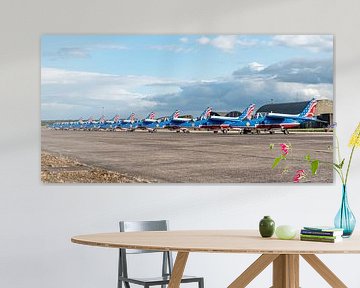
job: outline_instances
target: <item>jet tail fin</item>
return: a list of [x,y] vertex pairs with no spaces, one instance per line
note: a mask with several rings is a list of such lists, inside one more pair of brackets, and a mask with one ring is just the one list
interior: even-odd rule
[[212,110],[212,107],[207,107],[204,111],[200,116],[199,118],[202,119],[206,119],[210,117],[210,114]]
[[155,114],[156,113],[152,112],[145,118],[148,119],[155,119]]
[[313,97],[313,99],[309,101],[309,102],[305,108],[299,115],[299,117],[312,118],[315,116],[316,110],[317,102]]
[[129,117],[128,116],[127,120],[134,121],[135,119],[135,113],[131,113]]
[[180,112],[181,111],[177,110],[171,115],[170,119],[178,118],[180,116]]
[[120,120],[120,116],[117,114],[113,117],[112,121],[115,123],[119,121]]
[[255,104],[252,104],[248,106],[242,113],[239,117],[239,119],[243,120],[248,119],[250,120],[253,113],[255,109]]

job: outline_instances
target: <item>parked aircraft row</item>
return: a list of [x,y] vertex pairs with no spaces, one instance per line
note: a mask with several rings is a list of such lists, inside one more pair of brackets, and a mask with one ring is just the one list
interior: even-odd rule
[[260,133],[260,131],[268,131],[273,134],[277,130],[281,130],[284,134],[288,134],[288,128],[296,128],[305,122],[323,122],[315,117],[317,101],[313,99],[308,102],[305,108],[301,113],[297,114],[265,113],[258,113],[254,116],[255,104],[249,105],[238,117],[220,116],[211,115],[212,109],[211,107],[206,108],[202,114],[196,118],[190,118],[180,117],[180,111],[176,110],[170,117],[155,118],[155,113],[151,112],[146,118],[139,120],[135,118],[134,112],[126,119],[121,119],[119,115],[115,115],[111,120],[106,120],[104,116],[97,120],[90,119],[86,121],[82,120],[71,122],[58,122],[48,126],[53,129],[72,130],[93,130],[116,131],[125,131],[146,130],[150,132],[155,132],[160,129],[166,129],[178,132],[189,132],[192,130],[197,130],[214,131],[215,134],[220,131],[225,133],[231,130],[235,130],[241,133]]

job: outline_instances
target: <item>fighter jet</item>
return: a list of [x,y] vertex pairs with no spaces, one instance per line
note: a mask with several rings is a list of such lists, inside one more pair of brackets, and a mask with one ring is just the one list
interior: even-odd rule
[[216,133],[221,130],[224,134],[232,128],[231,124],[239,123],[250,119],[255,108],[255,104],[250,104],[238,117],[220,116],[216,116],[214,115],[209,117],[206,122],[200,125],[200,129],[202,129],[210,131],[214,131],[214,133]]
[[275,130],[281,130],[285,134],[289,134],[288,129],[293,128],[299,127],[302,123],[307,122],[324,122],[314,117],[316,110],[317,101],[313,99],[308,102],[308,103],[302,112],[298,114],[291,114],[273,113],[271,112],[260,115],[257,115],[253,118],[247,121],[234,121],[229,124],[231,129],[243,129],[243,133],[249,132],[253,132],[260,133],[261,130],[268,131],[272,134],[275,133]]
[[182,132],[189,133],[191,129],[192,130],[195,130],[200,129],[201,125],[205,124],[209,117],[210,117],[210,113],[213,109],[211,107],[207,107],[201,115],[197,118],[195,118],[179,117],[180,111],[176,110],[169,119],[164,125],[164,128],[178,132]]

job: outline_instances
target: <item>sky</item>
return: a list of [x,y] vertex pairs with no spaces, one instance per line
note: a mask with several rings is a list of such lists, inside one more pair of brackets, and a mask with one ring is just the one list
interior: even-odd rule
[[86,119],[91,117],[100,118],[103,113],[108,120],[118,113],[123,118],[134,112],[139,119],[143,118],[152,111],[159,117],[172,114],[178,108],[182,114],[191,114],[197,117],[206,107],[211,106],[214,111],[240,111],[253,102],[259,109],[263,104],[302,101],[313,99],[333,99],[333,35],[183,35],[174,35],[44,35],[41,39],[41,119],[46,120]]

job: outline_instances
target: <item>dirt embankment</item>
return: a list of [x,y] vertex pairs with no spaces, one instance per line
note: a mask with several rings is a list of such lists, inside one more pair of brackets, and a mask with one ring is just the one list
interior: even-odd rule
[[137,177],[132,177],[115,171],[111,171],[81,163],[71,158],[59,155],[51,154],[47,152],[41,152],[41,180],[45,183],[153,183],[151,181]]

